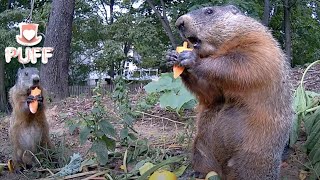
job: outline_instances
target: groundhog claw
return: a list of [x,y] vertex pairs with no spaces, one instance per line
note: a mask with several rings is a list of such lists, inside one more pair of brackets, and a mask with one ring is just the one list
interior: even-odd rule
[[33,101],[35,97],[31,95],[30,94],[27,98],[27,103],[29,104]]
[[185,67],[190,67],[194,66],[197,58],[197,54],[196,56],[195,52],[191,51],[184,51],[180,53],[178,57],[178,61],[180,62],[179,65]]
[[179,54],[174,50],[170,50],[172,51],[168,51],[166,55],[166,59],[167,63],[166,61],[167,66],[171,66],[170,67],[174,65],[179,64],[179,61],[176,60],[178,60],[178,56]]
[[37,101],[39,102],[43,102],[43,97],[41,96],[36,96]]

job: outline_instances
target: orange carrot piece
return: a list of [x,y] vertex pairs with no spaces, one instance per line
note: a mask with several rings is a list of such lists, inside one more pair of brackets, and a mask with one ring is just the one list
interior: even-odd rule
[[[33,100],[29,105],[30,112],[34,114],[37,112],[38,106],[38,102],[37,100]],[[41,94],[41,90],[37,87],[31,91],[31,95],[35,97]]]
[[[184,67],[178,66],[179,65],[174,65],[173,68],[174,78],[176,78],[180,76],[184,70]],[[186,50],[187,51],[192,51],[192,49],[187,47],[188,43],[186,41],[185,43],[184,41],[183,46],[178,46],[176,49],[177,52],[180,53]]]

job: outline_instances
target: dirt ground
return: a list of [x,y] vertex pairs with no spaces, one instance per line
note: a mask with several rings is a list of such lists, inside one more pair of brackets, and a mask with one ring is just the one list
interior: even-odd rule
[[[136,131],[138,131],[140,138],[146,138],[153,146],[166,148],[179,149],[183,152],[186,148],[185,144],[178,143],[187,134],[192,134],[192,129],[187,127],[189,119],[195,116],[194,112],[189,112],[181,117],[179,117],[173,112],[164,111],[157,106],[147,112],[141,112],[141,118],[136,121],[134,127]],[[89,140],[85,145],[80,145],[78,133],[71,134],[66,126],[66,122],[76,117],[78,112],[89,112],[92,106],[92,100],[89,98],[80,97],[78,98],[69,98],[63,101],[49,104],[47,108],[47,116],[50,126],[50,131],[51,137],[56,144],[63,140],[66,147],[70,149],[71,152],[78,152],[82,155],[85,156],[90,146]],[[281,170],[281,179],[294,180],[304,180],[308,174],[305,170],[304,164],[307,160],[299,145],[290,151],[288,158]],[[12,148],[10,145],[8,137],[8,116],[0,118],[0,163],[6,163],[11,157]],[[312,74],[307,76],[309,79],[306,84],[307,88],[319,92],[319,83],[313,83],[319,81],[320,77],[318,73],[317,75]],[[0,179],[8,179],[12,180],[17,179],[27,179],[28,174],[25,175],[11,174],[5,171],[0,175]],[[104,102],[106,109],[110,110],[110,115],[118,116],[114,109],[114,104],[111,99],[105,98]],[[298,69],[290,74],[295,85],[297,85],[304,68]],[[133,102],[137,101],[137,96],[131,98]],[[297,144],[303,144],[303,138],[302,138]],[[118,127],[117,123],[113,124]]]
[[[143,117],[136,122],[134,127],[138,131],[141,138],[147,138],[150,143],[154,146],[166,148],[178,147],[182,150],[184,146],[178,145],[179,137],[188,130],[185,126],[186,122],[181,121],[173,122],[171,120],[175,121],[178,119],[174,113],[169,113],[164,111],[159,108],[155,108],[153,111],[143,115]],[[84,145],[80,145],[78,134],[70,134],[65,124],[65,122],[75,116],[77,112],[87,110],[89,110],[90,99],[82,98],[70,98],[57,105],[51,104],[48,109],[48,119],[51,129],[51,137],[56,142],[65,138],[65,145],[73,152],[79,152],[84,156],[90,147],[90,143],[88,142]],[[304,175],[305,171],[304,171],[303,163],[306,161],[303,153],[296,149],[291,151],[286,166],[282,170],[282,175],[283,179],[293,180],[304,179],[298,177]],[[0,162],[5,163],[11,158],[12,147],[10,145],[8,137],[8,117],[4,117],[0,122],[0,142],[1,146],[0,153]],[[25,179],[25,176],[21,175],[8,174],[6,171],[0,179]],[[163,117],[167,118],[169,119],[164,119]]]

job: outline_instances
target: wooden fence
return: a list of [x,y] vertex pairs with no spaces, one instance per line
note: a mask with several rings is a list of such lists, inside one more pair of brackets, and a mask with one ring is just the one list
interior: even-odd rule
[[[69,94],[71,97],[78,96],[89,96],[89,97],[93,95],[93,90],[95,87],[96,86],[82,85],[72,85],[74,86],[69,86]],[[103,85],[102,86],[102,95],[106,95],[107,93],[111,93],[114,91],[115,85],[116,84],[105,84]],[[132,84],[127,84],[129,91],[133,93],[139,89],[144,88],[142,87],[146,84],[144,83],[136,83]]]

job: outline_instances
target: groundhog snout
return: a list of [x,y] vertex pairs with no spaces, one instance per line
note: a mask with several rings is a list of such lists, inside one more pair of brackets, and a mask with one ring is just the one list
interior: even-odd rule
[[34,76],[33,79],[33,85],[35,85],[39,84],[40,80],[39,76]]

